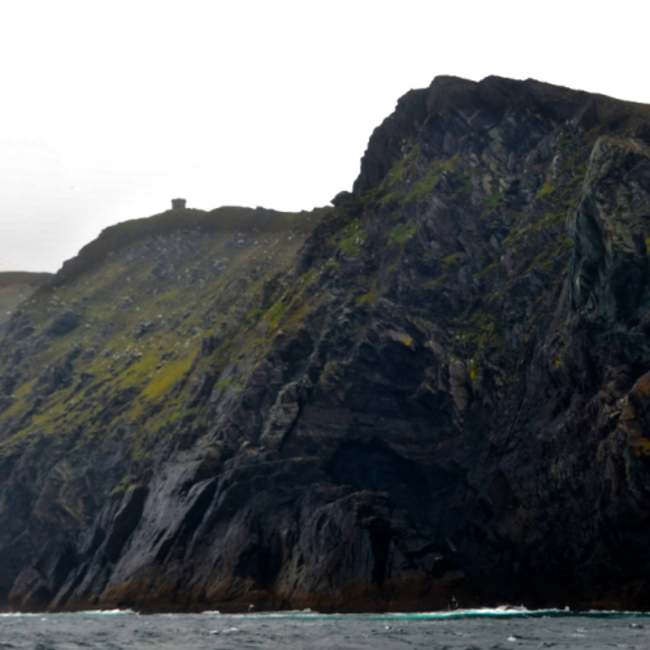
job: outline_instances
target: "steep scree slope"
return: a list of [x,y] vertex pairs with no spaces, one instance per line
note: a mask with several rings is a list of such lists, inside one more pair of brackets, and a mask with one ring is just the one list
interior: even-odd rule
[[332,209],[294,215],[226,208],[209,213],[180,211],[115,226],[86,248],[14,315],[1,345],[2,381],[0,437],[0,600],[6,608],[51,609],[128,606],[146,611],[310,607],[328,611],[445,608],[453,594],[462,606],[506,602],[559,606],[650,608],[650,275],[650,108],[530,81],[488,78],[479,83],[439,76],[428,89],[411,91],[371,137],[353,193],[339,193]]

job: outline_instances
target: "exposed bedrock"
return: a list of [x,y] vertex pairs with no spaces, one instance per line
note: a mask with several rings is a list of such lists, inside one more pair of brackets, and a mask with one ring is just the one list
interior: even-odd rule
[[331,208],[293,214],[261,209],[179,210],[109,228],[14,312],[0,341],[0,606],[27,611],[130,607],[143,611],[238,610],[312,607],[323,611],[423,610],[508,603],[561,607],[650,608],[650,108],[537,82],[488,78],[479,83],[439,76],[428,89],[410,91],[371,136],[353,192],[338,193]]

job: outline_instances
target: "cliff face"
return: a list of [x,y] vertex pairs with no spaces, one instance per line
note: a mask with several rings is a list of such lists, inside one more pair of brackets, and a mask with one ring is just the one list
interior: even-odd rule
[[323,610],[445,609],[453,594],[462,606],[503,602],[580,607],[650,608],[650,292],[650,108],[543,84],[492,78],[476,83],[443,76],[425,90],[410,91],[371,137],[353,192],[337,195],[334,209],[296,215],[226,208],[209,213],[179,211],[113,227],[88,247],[14,315],[1,345],[2,387],[0,430],[0,599],[5,607],[31,610],[127,606],[145,610],[311,607]]

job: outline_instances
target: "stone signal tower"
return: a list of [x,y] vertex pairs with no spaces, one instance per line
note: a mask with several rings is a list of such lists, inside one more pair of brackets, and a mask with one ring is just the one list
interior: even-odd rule
[[186,200],[182,198],[178,198],[176,199],[172,199],[172,209],[185,209],[186,207]]

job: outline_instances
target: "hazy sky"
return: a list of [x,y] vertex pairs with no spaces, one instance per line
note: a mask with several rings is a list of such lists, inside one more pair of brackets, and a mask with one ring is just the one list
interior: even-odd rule
[[427,87],[435,75],[451,74],[477,80],[491,74],[523,79],[528,77],[650,104],[650,85],[646,78],[647,41],[640,3],[619,0],[605,8],[574,0],[533,2],[516,1],[332,0],[226,0],[169,2],[148,0],[29,1],[0,0],[0,70],[0,270],[54,271],[108,225],[165,211],[174,197],[186,197],[189,207],[210,209],[223,205],[261,206],[295,211],[325,204],[342,189],[351,189],[371,131],[392,111],[399,96],[414,87]]

